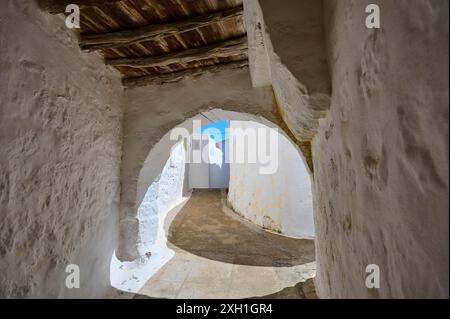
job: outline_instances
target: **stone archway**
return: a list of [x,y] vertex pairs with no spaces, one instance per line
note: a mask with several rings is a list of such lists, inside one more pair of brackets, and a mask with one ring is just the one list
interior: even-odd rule
[[[229,121],[231,127],[244,128],[250,126],[254,128],[264,127],[274,131],[278,137],[277,150],[283,154],[275,175],[266,176],[258,174],[257,166],[242,164],[231,164],[230,183],[228,200],[230,205],[240,216],[254,224],[270,231],[292,237],[310,239],[314,237],[313,214],[310,172],[299,148],[279,126],[261,116],[219,109],[214,109],[201,112],[195,116],[184,121],[174,128],[178,129],[183,128],[192,135],[195,121],[200,121],[202,126],[214,122]],[[139,262],[127,270],[130,273],[142,271],[139,263],[144,264],[149,257],[159,259],[156,263],[152,261],[150,268],[157,270],[173,257],[173,251],[167,248],[167,230],[174,217],[173,209],[184,201],[189,191],[186,185],[185,154],[186,150],[184,141],[174,139],[171,133],[175,130],[169,130],[152,148],[143,162],[135,180],[136,188],[135,214],[121,221],[122,240],[127,241],[121,244],[127,256],[136,256],[132,259]],[[143,271],[139,280],[148,279],[154,272]],[[119,262],[114,255],[112,273],[118,273],[113,268],[118,268]],[[122,273],[121,279],[128,276]]]
[[[170,139],[170,130],[156,143],[140,166],[140,169],[133,178],[135,182],[135,200],[132,204],[133,209],[132,214],[122,215],[121,223],[121,250],[117,253],[118,259],[133,260],[141,256],[145,255],[145,249],[141,247],[143,237],[139,235],[143,232],[143,224],[139,217],[139,208],[143,201],[149,188],[159,177],[173,154],[174,147],[181,143]],[[260,115],[255,115],[219,109],[215,109],[207,111],[201,112],[198,115],[186,120],[175,127],[180,128],[184,128],[188,130],[192,133],[193,121],[198,120],[205,124],[223,120],[237,121],[250,121],[279,130],[283,140],[288,142],[296,151],[303,162],[305,167],[305,172],[309,173],[306,168],[305,162],[298,147],[290,138],[286,132],[277,125]],[[244,217],[261,226],[273,231],[284,232],[270,224],[274,222],[269,219],[263,220],[251,216],[243,206],[242,202],[236,201],[237,207],[241,212]],[[166,205],[167,210],[180,202],[182,194],[186,192],[186,186],[182,186],[179,190],[171,203]],[[295,232],[285,231],[286,234],[296,236]],[[185,174],[181,169],[175,174]],[[234,194],[233,200],[237,198]],[[127,259],[122,257],[127,255]]]
[[[248,76],[248,71],[244,69],[226,71],[216,74],[207,74],[192,80],[158,86],[138,87],[125,91],[124,104],[123,135],[121,175],[120,226],[120,241],[116,256],[121,260],[126,260],[130,261],[138,258],[135,235],[138,231],[138,223],[136,219],[138,191],[138,178],[147,157],[152,148],[158,143],[169,130],[201,112],[219,106],[224,110],[247,113],[258,117],[262,117],[279,126],[293,140],[292,135],[283,122],[276,105],[272,89],[268,87],[262,88],[253,88]],[[165,162],[159,162],[159,173]],[[308,159],[309,165],[312,160]]]

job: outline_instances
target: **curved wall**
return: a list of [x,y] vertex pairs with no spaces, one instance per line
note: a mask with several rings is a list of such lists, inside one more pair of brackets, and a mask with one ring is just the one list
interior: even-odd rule
[[[259,161],[255,163],[230,163],[230,182],[228,200],[235,211],[243,217],[264,228],[288,236],[303,238],[314,238],[314,226],[311,184],[310,176],[300,152],[294,145],[280,130],[276,130],[265,125],[254,121],[230,121],[230,127],[236,129],[255,130],[260,138],[267,136],[272,133],[272,139],[276,139],[276,143],[271,143],[272,149],[268,148],[266,154],[270,155],[271,165],[264,164]],[[264,174],[264,166],[269,174]]]

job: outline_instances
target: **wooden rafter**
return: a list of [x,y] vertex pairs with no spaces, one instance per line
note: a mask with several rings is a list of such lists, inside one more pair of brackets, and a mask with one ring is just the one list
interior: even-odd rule
[[80,43],[81,50],[95,50],[121,47],[126,45],[148,41],[157,41],[171,35],[179,34],[232,19],[242,19],[243,9],[242,5],[235,8],[196,17],[164,24],[151,25],[130,30],[125,30],[106,33],[81,36]]
[[[42,10],[52,13],[64,13],[68,4],[75,4],[83,9],[81,19],[86,15],[84,23],[79,33],[79,44],[81,49],[89,51],[100,50],[106,56],[105,63],[116,67],[124,76],[123,84],[128,87],[155,84],[173,83],[187,78],[194,78],[203,74],[215,73],[228,69],[244,68],[248,65],[248,46],[243,25],[243,0],[237,0],[88,0],[37,0]],[[170,21],[155,24],[154,13],[163,21],[170,17]],[[150,18],[142,13],[150,8],[155,9]],[[139,22],[135,23],[135,17],[139,15]],[[167,14],[172,10],[178,14]],[[134,21],[127,25],[127,19]],[[164,73],[153,74],[157,70]],[[135,8],[137,11],[126,11]],[[221,42],[217,39],[228,39]],[[160,53],[154,57],[154,52]],[[116,3],[121,5],[111,5]],[[234,61],[222,63],[224,61]]]
[[245,36],[239,38],[226,41],[207,46],[197,47],[173,53],[164,54],[159,56],[149,57],[133,57],[113,59],[106,59],[105,61],[107,65],[138,68],[147,67],[162,67],[176,63],[185,63],[208,60],[208,59],[234,57],[243,56],[247,56],[247,40]]
[[196,68],[184,70],[183,71],[164,74],[147,76],[128,78],[123,79],[124,86],[129,87],[141,86],[150,85],[160,85],[164,84],[177,82],[187,78],[193,78],[204,74],[211,73],[215,73],[220,72],[224,70],[244,68],[244,67],[248,66],[248,61],[249,60],[245,59],[240,61],[223,64],[219,64],[215,65]]

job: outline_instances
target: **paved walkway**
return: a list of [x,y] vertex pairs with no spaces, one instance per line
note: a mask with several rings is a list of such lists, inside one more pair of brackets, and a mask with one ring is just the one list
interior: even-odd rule
[[315,275],[314,248],[314,241],[294,239],[264,231],[237,217],[227,209],[223,209],[221,192],[217,190],[196,191],[174,219],[169,229],[168,248],[175,250],[175,256],[145,284],[137,297],[170,298],[244,298],[261,297],[284,298],[315,298],[315,293],[311,280],[304,282]]

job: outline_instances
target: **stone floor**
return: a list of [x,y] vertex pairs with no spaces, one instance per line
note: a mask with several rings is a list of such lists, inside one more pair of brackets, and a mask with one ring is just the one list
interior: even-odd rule
[[145,284],[136,298],[273,298],[315,298],[314,286],[311,279],[315,274],[314,241],[289,238],[265,231],[241,219],[224,207],[223,195],[217,190],[196,190],[189,200],[176,216],[169,228],[168,247],[175,251],[175,256]]

